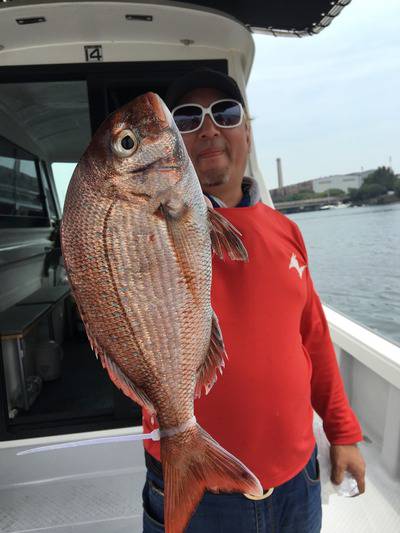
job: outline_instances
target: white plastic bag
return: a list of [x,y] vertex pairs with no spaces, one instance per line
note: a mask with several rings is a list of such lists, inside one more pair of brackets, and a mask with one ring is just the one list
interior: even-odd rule
[[337,494],[343,496],[352,497],[359,494],[357,483],[353,476],[347,472],[345,473],[343,481],[340,485],[333,484],[330,479],[331,473],[330,448],[330,444],[325,434],[321,418],[314,413],[313,429],[318,449],[318,454],[317,456],[320,469],[321,491],[321,496],[322,504],[329,505],[329,497],[334,494]]

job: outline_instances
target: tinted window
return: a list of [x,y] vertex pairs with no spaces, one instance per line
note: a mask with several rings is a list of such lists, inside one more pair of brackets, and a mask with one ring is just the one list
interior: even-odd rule
[[[0,263],[3,258],[1,248],[4,243],[4,262],[8,268],[0,271],[0,307],[5,310],[0,319],[0,332],[3,336],[0,352],[0,440],[31,437],[139,425],[141,421],[141,409],[122,393],[111,381],[92,351],[63,266],[59,224],[55,223],[51,229],[46,215],[45,221],[49,231],[10,232],[0,243]],[[38,209],[37,199],[41,188],[45,195],[45,205],[51,219],[57,205],[62,209],[66,191],[73,171],[90,141],[92,132],[113,109],[149,90],[164,94],[166,87],[180,69],[167,62],[148,64],[141,62],[136,64],[55,66],[26,67],[26,81],[22,83],[20,74],[15,80],[12,74],[0,84],[0,135],[18,140],[27,152],[19,154],[18,147],[4,141],[0,153],[3,158],[0,177],[2,202],[0,212],[16,213],[17,196],[34,211]],[[39,189],[35,185],[37,161],[30,153],[37,155],[40,162],[41,181]],[[61,68],[65,74],[65,82],[60,79]],[[219,68],[226,68],[225,62],[218,62]],[[7,305],[1,306],[5,299],[1,288],[7,297]],[[21,240],[15,247],[16,233]],[[57,80],[50,81],[54,71]],[[17,192],[16,179],[21,185]],[[56,203],[51,193],[57,194]]]
[[[17,227],[16,220],[31,221],[33,228],[16,232],[0,231],[0,262],[8,267],[0,271],[0,316],[0,441],[3,434],[13,438],[126,426],[141,423],[141,410],[114,386],[90,347],[75,301],[70,291],[63,263],[55,193],[61,209],[71,176],[78,160],[90,141],[91,135],[86,81],[0,84],[0,103],[9,110],[7,115],[0,115],[0,218],[7,219],[10,228]],[[25,150],[6,139],[8,135],[20,140]],[[36,226],[39,219],[48,228],[38,232]],[[5,423],[1,422],[1,414],[5,413]],[[8,303],[1,307],[5,298]]]
[[4,138],[0,136],[0,216],[27,217],[46,217],[47,215],[44,199],[41,190],[40,177],[38,173],[38,162],[35,157]]
[[44,162],[42,161],[40,166],[42,175],[42,181],[49,212],[50,218],[53,220],[57,219],[58,217],[57,211],[54,198],[53,193],[50,186],[48,173],[47,173]]
[[77,163],[73,163],[53,162],[52,165],[52,171],[59,201],[61,209],[63,209],[65,198],[69,183]]

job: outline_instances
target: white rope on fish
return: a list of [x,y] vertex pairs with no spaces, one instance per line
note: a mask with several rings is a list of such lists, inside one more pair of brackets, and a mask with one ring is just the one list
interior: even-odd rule
[[107,437],[101,437],[93,439],[87,439],[51,445],[41,446],[19,452],[15,455],[19,456],[48,451],[93,445],[112,443],[126,442],[150,439],[156,441],[160,440],[160,434],[159,429],[155,429],[149,433],[142,433],[130,435]]
[[48,451],[51,451],[86,446],[102,444],[127,442],[151,439],[158,442],[160,438],[173,436],[184,431],[196,423],[196,417],[194,416],[179,426],[174,428],[168,428],[163,430],[155,429],[149,433],[141,433],[129,435],[106,437],[102,437],[91,439],[87,439],[57,444],[42,446],[25,450],[17,453],[16,456],[21,456]]
[[161,438],[166,437],[171,437],[183,432],[195,425],[196,425],[197,421],[195,416],[193,416],[185,422],[180,425],[180,426],[173,428],[160,429],[160,436]]

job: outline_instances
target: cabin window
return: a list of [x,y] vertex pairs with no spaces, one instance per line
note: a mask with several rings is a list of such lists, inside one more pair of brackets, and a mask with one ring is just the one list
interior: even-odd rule
[[[62,209],[69,182],[77,162],[91,140],[91,123],[88,89],[86,80],[69,81],[55,81],[0,84],[0,100],[9,107],[10,113],[3,115],[0,104],[0,217],[7,220],[8,226],[0,226],[0,230],[5,232],[0,243],[0,263],[6,265],[0,290],[0,438],[13,439],[60,433],[68,433],[141,424],[141,409],[115,387],[90,347],[83,324],[69,286],[61,255],[58,205]],[[15,231],[16,219],[35,221],[24,229]],[[45,221],[42,228],[35,227],[38,220]],[[14,140],[18,139],[21,145],[8,139],[8,133]]]
[[60,203],[61,209],[63,209],[65,198],[69,183],[77,163],[70,163],[56,162],[52,164],[52,170],[57,191],[58,198]]
[[47,172],[45,163],[41,160],[40,166],[42,177],[42,181],[46,200],[48,208],[49,215],[52,220],[57,220],[58,216],[57,210],[54,198],[54,195],[50,185],[49,176]]
[[40,177],[38,171],[38,161],[33,155],[23,150],[5,138],[0,136],[0,217],[39,217],[42,218],[47,216],[44,198],[41,190]]

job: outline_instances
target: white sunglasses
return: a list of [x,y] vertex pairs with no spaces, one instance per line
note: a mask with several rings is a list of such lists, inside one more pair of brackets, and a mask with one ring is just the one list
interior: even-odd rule
[[216,126],[222,128],[234,128],[240,125],[242,122],[244,114],[243,108],[241,103],[232,99],[222,99],[214,102],[207,107],[197,104],[191,103],[179,105],[172,110],[172,115],[180,133],[190,133],[199,130],[202,126],[206,115],[208,115]]

